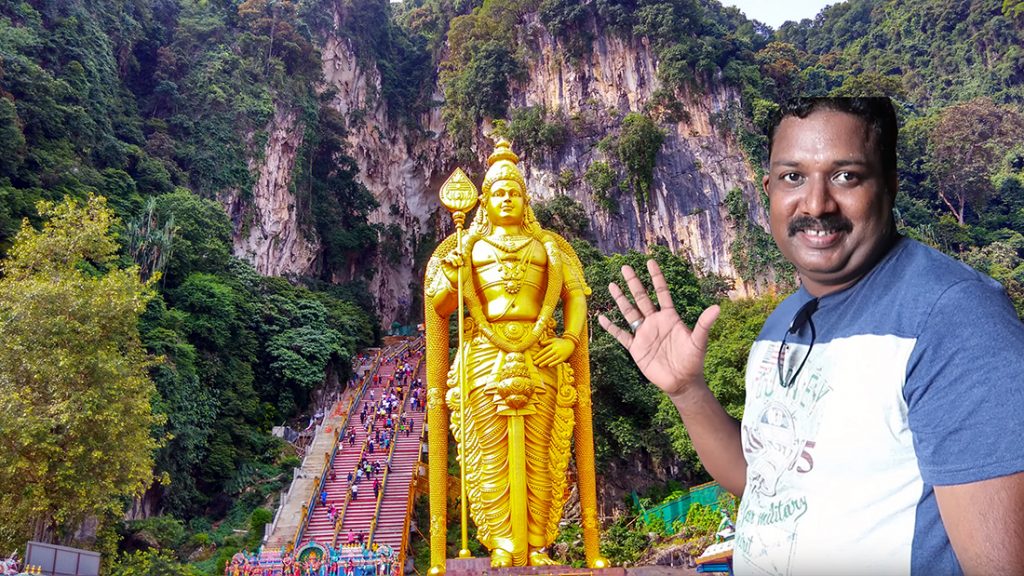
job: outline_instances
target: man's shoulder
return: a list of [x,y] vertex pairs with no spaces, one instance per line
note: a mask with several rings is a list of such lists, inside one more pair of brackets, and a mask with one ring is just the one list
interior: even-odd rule
[[1003,287],[996,281],[961,262],[935,249],[911,239],[903,238],[869,275],[854,290],[844,309],[853,316],[847,321],[861,325],[868,332],[877,334],[886,333],[917,337],[936,316],[955,318],[998,315],[1005,311],[1006,299]]
[[904,280],[911,283],[933,284],[944,288],[962,281],[978,281],[986,283],[998,284],[992,279],[962,262],[932,247],[910,238],[902,238],[895,249],[899,251],[894,255],[893,262],[898,270],[903,269],[907,276]]
[[[894,246],[892,254],[883,260],[878,269],[868,280],[869,292],[884,296],[889,303],[904,305],[914,302],[930,305],[941,298],[965,298],[972,300],[993,298],[1002,293],[1003,288],[997,281],[942,252],[913,239],[903,238]],[[959,286],[959,290],[952,289]]]

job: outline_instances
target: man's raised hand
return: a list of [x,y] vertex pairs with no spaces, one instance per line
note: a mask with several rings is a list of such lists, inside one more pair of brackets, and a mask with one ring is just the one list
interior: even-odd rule
[[646,378],[674,399],[687,391],[692,384],[704,381],[703,371],[709,331],[720,311],[717,305],[704,310],[692,330],[685,325],[675,311],[665,278],[654,259],[647,261],[658,302],[657,308],[651,300],[644,285],[630,266],[623,266],[622,273],[636,305],[632,304],[616,283],[609,284],[609,290],[625,320],[633,326],[640,322],[634,332],[616,325],[602,314],[598,318],[600,325],[625,347]]

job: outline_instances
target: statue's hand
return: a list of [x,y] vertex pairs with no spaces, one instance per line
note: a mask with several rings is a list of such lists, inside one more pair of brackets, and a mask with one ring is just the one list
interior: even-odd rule
[[442,271],[452,285],[456,285],[458,280],[458,269],[464,265],[461,249],[457,248],[453,248],[445,257],[442,261]]
[[711,306],[703,312],[692,329],[686,326],[675,311],[665,278],[654,260],[648,260],[648,266],[659,305],[657,309],[649,297],[646,289],[631,267],[623,265],[622,272],[636,305],[630,302],[617,284],[610,284],[609,290],[627,322],[642,321],[634,332],[616,325],[603,315],[598,316],[599,323],[625,347],[646,378],[674,399],[684,395],[694,386],[704,384],[704,362],[708,341],[708,333],[719,313],[718,306]]
[[561,338],[551,338],[542,342],[544,346],[540,352],[534,358],[534,364],[539,367],[545,367],[559,364],[565,362],[571,355],[575,349],[575,343],[569,339]]

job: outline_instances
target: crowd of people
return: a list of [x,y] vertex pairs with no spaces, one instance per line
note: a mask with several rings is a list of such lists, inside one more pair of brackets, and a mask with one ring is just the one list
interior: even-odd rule
[[305,548],[297,552],[282,552],[281,556],[270,561],[261,562],[259,555],[243,551],[236,554],[225,568],[225,576],[388,576],[399,573],[396,564],[398,558],[390,546],[373,544],[369,547],[361,543],[334,548],[329,546],[321,546],[322,550],[317,548]]

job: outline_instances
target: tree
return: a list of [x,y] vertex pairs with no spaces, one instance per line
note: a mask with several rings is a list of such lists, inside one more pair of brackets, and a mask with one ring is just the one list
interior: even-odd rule
[[987,98],[979,98],[965,103],[945,108],[931,133],[930,144],[931,167],[938,186],[938,196],[960,224],[964,224],[968,207],[977,210],[992,191],[991,177],[997,170],[1007,151],[1024,137],[1024,116],[1012,108],[998,105]]
[[630,113],[623,119],[622,132],[617,142],[617,156],[626,168],[633,191],[641,202],[646,202],[649,197],[650,187],[653,181],[653,172],[658,154],[665,138],[665,133],[654,122],[650,117],[637,113]]
[[149,432],[161,420],[151,411],[150,400],[157,392],[146,371],[151,364],[141,345],[137,326],[140,315],[153,294],[150,284],[141,282],[137,267],[121,269],[116,264],[118,246],[110,229],[116,222],[103,197],[90,196],[84,206],[71,199],[59,204],[40,202],[37,210],[46,221],[40,232],[25,224],[19,232],[3,266],[4,275],[0,282],[0,415],[0,442],[5,456],[0,463],[0,508],[6,512],[0,527],[0,547],[20,546],[28,536],[43,541],[69,542],[84,521],[120,513],[126,497],[141,494],[152,480],[153,452],[158,443]]
[[222,272],[229,263],[232,230],[230,221],[222,206],[216,202],[202,198],[183,188],[179,188],[173,192],[156,197],[155,208],[151,217],[158,223],[174,222],[173,251],[165,263],[167,285],[174,286],[180,284],[189,274],[198,272],[211,273]]

